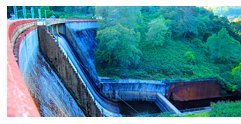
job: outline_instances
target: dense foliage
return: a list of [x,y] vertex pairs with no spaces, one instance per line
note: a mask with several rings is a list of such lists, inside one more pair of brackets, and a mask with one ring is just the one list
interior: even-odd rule
[[137,47],[138,42],[139,44],[140,38],[140,34],[133,31],[125,27],[120,24],[118,24],[112,27],[103,29],[99,31],[97,35],[97,38],[102,39],[102,42],[99,43],[99,49],[97,49],[96,54],[96,59],[100,61],[97,61],[103,65],[105,64],[108,68],[118,67],[123,68],[132,68],[139,63],[141,52]]
[[207,112],[196,113],[190,114],[178,115],[164,114],[160,114],[161,117],[241,117],[241,101],[234,101],[236,102],[230,101],[220,101],[222,102],[212,103],[211,102],[211,107],[212,107],[211,111]]
[[241,62],[239,65],[232,69],[233,84],[234,89],[236,90],[237,89],[241,89]]
[[168,22],[163,17],[159,17],[159,18],[152,20],[148,25],[148,31],[146,35],[148,41],[150,41],[150,45],[152,45],[159,46],[157,45],[163,46],[165,42],[167,42],[170,38],[170,34],[169,29],[167,25]]
[[192,114],[181,115],[175,116],[165,114],[161,114],[160,116],[165,117],[195,117],[241,117],[241,101],[234,101],[236,102],[228,101],[221,101],[223,102],[212,103],[211,106],[212,107],[211,111],[207,112],[204,112]]
[[216,61],[214,62],[220,62],[224,63],[228,61],[230,62],[235,61],[233,62],[241,61],[240,54],[241,56],[241,46],[240,42],[239,42],[231,37],[229,35],[226,29],[227,28],[223,28],[216,34],[214,34],[208,38],[206,45],[207,45],[211,58],[212,59]]
[[225,17],[221,17],[214,15],[212,11],[199,7],[157,7],[96,7],[95,11],[96,15],[101,16],[100,25],[97,35],[99,46],[95,55],[96,57],[96,65],[99,75],[124,78],[154,79],[158,80],[165,79],[183,79],[206,78],[212,77],[218,79],[222,85],[231,91],[241,90],[241,87],[238,86],[239,80],[235,74],[232,74],[232,69],[236,67],[241,61],[240,29],[241,25],[240,21],[235,21],[231,22]]
[[209,113],[210,116],[213,117],[241,117],[241,101],[237,101],[235,102],[222,102],[214,103],[210,106],[212,106],[212,110]]

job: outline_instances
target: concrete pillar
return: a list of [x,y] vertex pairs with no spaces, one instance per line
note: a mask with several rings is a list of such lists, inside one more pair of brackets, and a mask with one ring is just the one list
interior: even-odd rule
[[34,9],[35,8],[31,7],[31,17],[34,18]]
[[26,7],[24,6],[22,6],[23,18],[26,19],[27,18],[26,15]]
[[17,8],[16,6],[13,6],[14,12],[14,19],[18,19],[18,15]]
[[58,25],[54,26],[56,27],[56,33],[59,34],[59,29],[58,31],[59,26]]
[[41,11],[42,10],[38,9],[38,15],[40,19],[41,17]]

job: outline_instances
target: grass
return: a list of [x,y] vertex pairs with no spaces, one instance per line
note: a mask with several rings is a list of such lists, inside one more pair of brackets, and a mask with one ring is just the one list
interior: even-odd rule
[[227,101],[226,102],[224,101],[220,102],[211,104],[212,108],[212,110],[210,112],[210,116],[213,117],[241,117],[241,100],[233,102]]
[[201,113],[189,114],[181,116],[178,117],[210,117],[210,116],[209,112],[203,112]]
[[236,102],[230,101],[225,101],[214,103],[211,104],[212,110],[209,112],[204,112],[192,114],[180,115],[161,114],[160,116],[163,117],[241,117],[241,100],[237,101],[234,101]]

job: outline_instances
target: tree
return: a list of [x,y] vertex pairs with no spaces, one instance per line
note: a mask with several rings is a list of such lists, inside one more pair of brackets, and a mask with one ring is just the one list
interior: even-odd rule
[[234,22],[230,23],[230,29],[229,27],[231,34],[229,35],[233,36],[233,38],[237,40],[241,43],[241,19],[239,19],[239,21]]
[[42,6],[40,7],[41,13],[41,17],[44,18],[45,18],[45,11],[46,9],[46,14],[47,18],[48,18],[53,15],[54,12],[52,10],[51,11],[49,6],[48,6]]
[[160,12],[160,6],[143,6],[141,9],[141,13],[143,17],[144,21],[148,23],[154,19],[159,17],[160,15],[159,10]]
[[189,37],[193,35],[197,35],[198,33],[198,25],[196,17],[197,16],[196,12],[196,8],[194,7],[164,7],[160,9],[160,14],[164,16],[167,19],[172,20],[170,23],[171,28],[170,28],[172,32],[174,37],[177,38],[183,37],[185,38]]
[[13,6],[7,6],[7,18],[8,18],[12,17],[9,15],[14,13],[13,10]]
[[140,40],[140,34],[135,32],[132,30],[119,24],[116,25],[111,27],[108,27],[102,30],[98,31],[97,36],[97,38],[99,41],[98,47],[95,55],[96,57],[96,62],[105,67],[109,67],[124,68],[133,67],[139,63],[140,57],[142,53],[141,52],[137,47]]
[[232,69],[232,75],[234,80],[235,86],[236,84],[236,89],[240,91],[241,91],[241,62],[240,64]]
[[100,28],[103,29],[103,28],[117,25],[118,23],[124,26],[130,28],[128,29],[133,29],[134,31],[138,31],[139,25],[142,21],[141,11],[141,7],[110,7],[106,6],[108,7],[96,7],[95,9],[95,13],[97,16],[101,16],[103,19],[102,23],[101,21],[100,24]]
[[169,22],[171,33],[172,31],[172,37],[177,39],[182,38],[189,38],[198,37],[201,39],[203,39],[203,37],[205,34],[210,32],[210,27],[212,27],[210,18],[212,14],[212,13],[205,9],[200,7],[161,7],[159,12],[165,19],[172,20]]
[[178,33],[180,37],[181,36],[185,38],[190,36],[191,35],[197,35],[198,33],[197,24],[194,16],[195,12],[195,8],[191,7],[181,7],[178,9],[180,12],[177,17],[179,18],[177,23],[175,27],[176,27],[177,35]]
[[156,45],[163,46],[166,41],[170,40],[170,34],[169,29],[167,25],[167,20],[166,20],[161,16],[158,18],[153,20],[149,23],[148,28],[149,28],[147,33],[146,36],[147,34],[147,39],[149,42],[150,43]]
[[241,59],[241,47],[240,43],[231,37],[230,37],[226,28],[222,28],[217,34],[214,34],[208,38],[206,45],[208,49],[211,56],[210,57],[217,62],[231,61],[236,62],[240,61]]

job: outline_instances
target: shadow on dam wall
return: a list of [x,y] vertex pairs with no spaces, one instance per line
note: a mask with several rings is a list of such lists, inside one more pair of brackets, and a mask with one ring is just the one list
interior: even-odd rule
[[96,37],[96,23],[90,22],[76,23],[78,22],[66,22],[65,25],[66,32],[63,34],[66,39],[73,50],[74,51],[76,52],[75,56],[79,58],[82,62],[84,67],[88,72],[87,72],[97,87],[99,87],[99,82],[98,75],[96,71],[94,59],[94,54],[96,50],[97,46]]
[[158,107],[154,101],[124,101],[126,102],[120,101],[119,104],[121,114],[123,114],[123,116],[129,117],[145,115],[155,114],[159,115],[158,114],[162,113],[162,110]]

